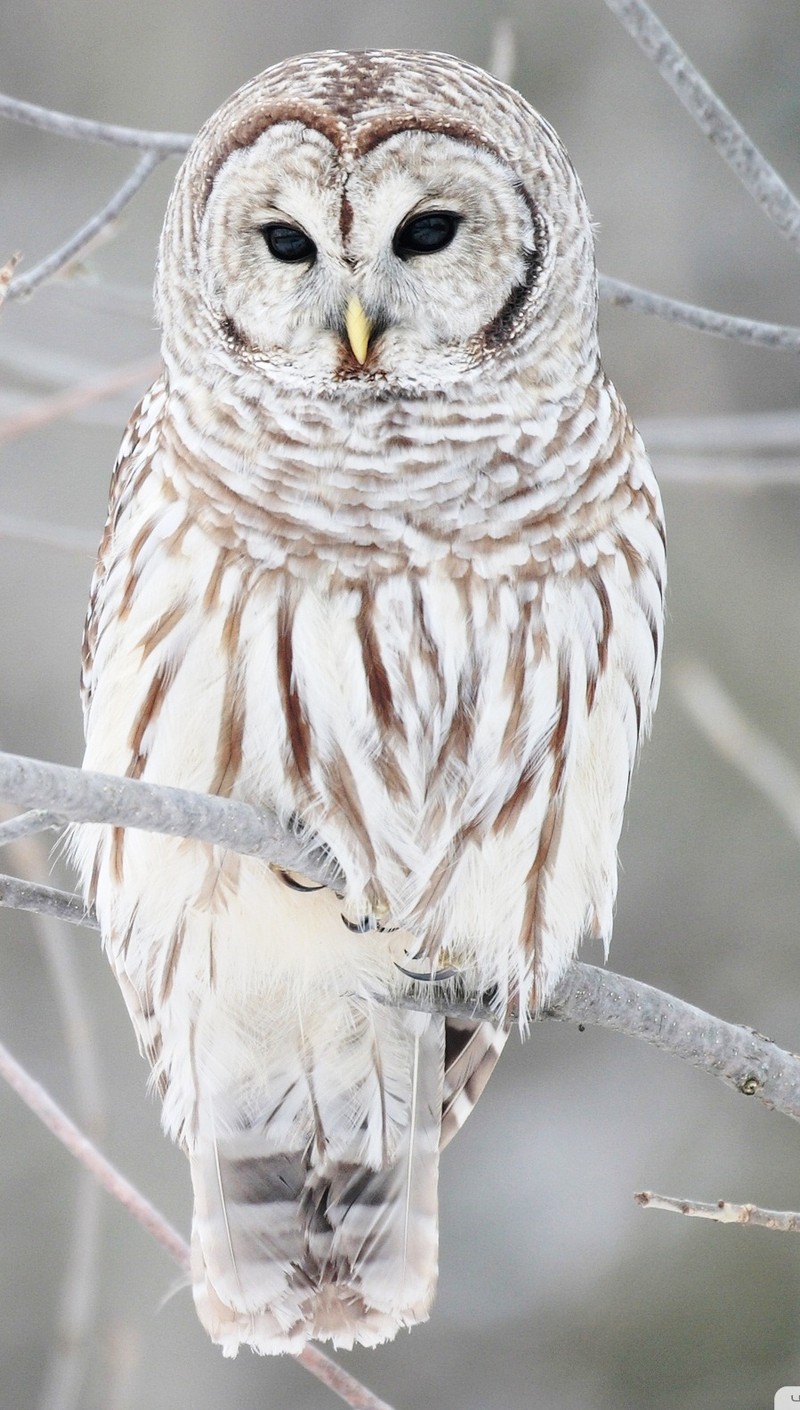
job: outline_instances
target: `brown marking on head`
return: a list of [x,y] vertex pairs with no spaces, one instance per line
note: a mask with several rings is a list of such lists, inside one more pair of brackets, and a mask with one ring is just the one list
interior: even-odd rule
[[476,341],[485,350],[490,350],[501,345],[513,334],[515,327],[537,284],[543,268],[547,251],[548,238],[546,224],[531,197],[520,182],[516,188],[528,207],[534,227],[534,248],[525,255],[525,276],[511,291],[503,306],[490,322],[477,335]]
[[344,245],[346,245],[352,227],[353,217],[353,211],[352,206],[345,191],[342,196],[340,206],[339,223],[341,238]]

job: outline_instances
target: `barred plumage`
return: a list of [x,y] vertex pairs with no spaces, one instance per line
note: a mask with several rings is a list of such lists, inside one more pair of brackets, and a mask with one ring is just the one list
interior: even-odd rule
[[[199,1316],[226,1352],[296,1350],[310,1338],[373,1344],[427,1316],[435,1285],[438,1150],[469,1114],[502,1048],[511,1006],[542,1003],[588,934],[609,941],[616,884],[616,849],[631,770],[658,692],[665,566],[659,494],[639,438],[598,361],[593,237],[582,189],[556,134],[516,93],[455,58],[391,51],[303,56],[266,71],[230,99],[200,132],[175,183],[162,238],[158,282],[165,371],[134,413],[115,472],[84,642],[85,766],[264,803],[331,849],[348,880],[343,898],[258,862],[200,843],[90,826],[76,830],[75,854],[163,1105],[164,1129],[188,1151],[194,1187],[193,1275]],[[413,973],[445,970],[493,1000],[498,1025],[423,1016],[390,1002],[414,986]]]

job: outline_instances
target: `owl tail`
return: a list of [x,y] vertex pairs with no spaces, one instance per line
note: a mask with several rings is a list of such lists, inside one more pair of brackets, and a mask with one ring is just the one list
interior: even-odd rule
[[427,1317],[435,1287],[438,1266],[437,1185],[443,1094],[444,1022],[438,1017],[372,1005],[368,1011],[343,1013],[336,1040],[298,1044],[290,1061],[283,1051],[281,1080],[267,1094],[264,1119],[241,1130],[201,1131],[190,1157],[195,1199],[192,1246],[193,1292],[200,1319],[226,1355],[234,1355],[243,1343],[262,1353],[297,1352],[310,1340],[328,1340],[340,1347],[377,1344]]

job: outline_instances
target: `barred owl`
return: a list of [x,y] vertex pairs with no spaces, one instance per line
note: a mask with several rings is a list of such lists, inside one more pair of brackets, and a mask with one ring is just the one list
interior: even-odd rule
[[[609,941],[616,884],[616,851],[631,771],[656,698],[663,619],[664,541],[659,494],[640,439],[598,360],[593,232],[579,180],[554,130],[514,91],[458,59],[410,51],[313,54],[276,65],[239,90],[202,128],[178,175],[165,220],[156,282],[164,369],[131,418],[114,474],[84,640],[85,767],[261,804],[336,858],[347,881],[343,894],[213,845],[94,825],[79,828],[75,849],[85,888],[162,1101],[164,1129],[188,1154],[194,1193],[193,1286],[200,1319],[225,1353],[297,1351],[310,1339],[374,1345],[428,1316],[437,1274],[438,1151],[469,1114],[503,1046],[509,1013],[544,1003],[585,935]],[[400,1004],[423,980],[491,996],[496,1023],[441,1018]]]

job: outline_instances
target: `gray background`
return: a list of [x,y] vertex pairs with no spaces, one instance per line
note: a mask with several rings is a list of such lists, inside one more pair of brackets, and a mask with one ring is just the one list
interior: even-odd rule
[[[798,1207],[797,1134],[787,1122],[639,1043],[550,1023],[536,1028],[525,1047],[512,1042],[477,1113],[443,1159],[441,1285],[431,1322],[388,1348],[341,1358],[400,1410],[436,1405],[437,1410],[612,1410],[749,1410],[770,1405],[779,1385],[800,1383],[800,1266],[793,1236],[726,1228],[637,1209],[634,1189]],[[797,1046],[800,888],[797,844],[765,801],[709,748],[681,709],[673,681],[685,655],[705,657],[743,706],[790,755],[798,759],[798,489],[681,485],[672,477],[681,462],[654,456],[663,473],[671,552],[670,624],[662,707],[635,782],[625,830],[613,966]],[[792,256],[599,0],[519,0],[505,9],[517,35],[516,85],[554,122],[581,172],[599,229],[601,269],[664,292],[767,319],[800,322],[800,299]],[[346,4],[241,0],[5,1],[0,12],[0,89],[37,102],[109,121],[192,131],[235,86],[272,61],[301,50],[378,45],[446,49],[485,64],[499,11],[480,0],[349,0]],[[171,1297],[175,1269],[125,1214],[104,1198],[97,1317],[80,1404],[85,1410],[332,1407],[335,1399],[289,1360],[223,1359],[199,1330],[186,1289]],[[6,309],[0,322],[0,418],[32,398],[157,351],[148,300],[155,246],[175,163],[165,163],[129,210],[116,239],[94,253],[82,276]],[[76,1169],[10,1092],[0,1091],[0,1404],[22,1410],[41,1403],[73,1217]],[[92,557],[0,539],[0,747],[76,764],[82,754],[76,666]],[[685,333],[650,318],[604,309],[601,330],[606,364],[637,419],[793,409],[797,396],[796,360]],[[800,8],[791,0],[663,0],[662,17],[792,184],[799,185]],[[120,998],[91,932],[70,933],[58,943],[74,957],[102,1070],[106,1115],[101,1144],[182,1230],[189,1227],[189,1185],[183,1158],[164,1141]],[[132,163],[132,155],[0,124],[0,261],[19,247],[30,267],[107,197]],[[72,526],[99,539],[115,447],[137,388],[79,417],[39,429],[2,449],[0,511]],[[75,1104],[51,976],[32,921],[4,913],[0,943],[0,1035],[73,1111]],[[727,456],[734,474],[749,462]]]

